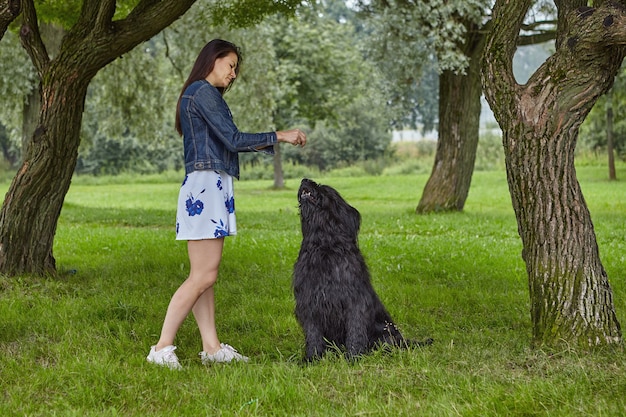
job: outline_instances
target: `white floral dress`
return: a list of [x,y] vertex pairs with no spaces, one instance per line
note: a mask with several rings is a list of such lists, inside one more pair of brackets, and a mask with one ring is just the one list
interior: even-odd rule
[[176,226],[176,240],[198,240],[219,238],[236,234],[235,206],[233,188],[233,177],[225,173],[211,170],[194,171],[186,176],[181,186],[178,200]]

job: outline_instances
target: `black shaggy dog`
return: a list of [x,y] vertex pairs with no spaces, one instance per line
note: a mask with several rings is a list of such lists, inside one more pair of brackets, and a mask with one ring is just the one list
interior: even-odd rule
[[344,349],[348,358],[354,358],[380,346],[387,345],[402,347],[423,345],[432,343],[432,338],[420,343],[404,339],[372,287],[367,266],[358,246],[357,238],[361,220],[359,211],[348,204],[335,189],[303,178],[298,193],[298,197],[303,238],[298,258],[294,266],[293,287],[296,302],[295,315],[305,334],[305,360],[310,361],[320,358],[333,345]]

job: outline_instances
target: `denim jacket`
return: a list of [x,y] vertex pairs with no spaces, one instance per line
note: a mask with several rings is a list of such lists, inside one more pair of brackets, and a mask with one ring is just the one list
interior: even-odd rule
[[186,174],[199,170],[221,170],[234,177],[239,179],[239,167],[238,152],[260,151],[269,154],[274,154],[272,145],[277,144],[277,137],[275,132],[260,133],[256,134],[240,132],[235,125],[230,111],[220,92],[206,80],[194,81],[185,91],[180,101],[180,121],[183,134],[185,165]]

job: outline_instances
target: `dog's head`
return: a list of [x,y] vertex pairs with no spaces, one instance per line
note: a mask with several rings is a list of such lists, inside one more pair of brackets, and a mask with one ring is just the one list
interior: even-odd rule
[[330,235],[340,235],[348,239],[356,241],[360,226],[361,219],[359,211],[347,203],[336,190],[329,186],[318,184],[311,180],[304,178],[301,183],[298,193],[298,199],[303,237],[307,237],[312,233],[320,232]]

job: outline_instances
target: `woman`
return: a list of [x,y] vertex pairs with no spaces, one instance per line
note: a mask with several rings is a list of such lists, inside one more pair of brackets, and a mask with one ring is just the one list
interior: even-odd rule
[[273,145],[279,141],[302,146],[306,145],[306,136],[300,129],[253,134],[240,132],[234,124],[229,108],[222,97],[237,77],[242,59],[238,47],[227,41],[216,39],[209,42],[201,51],[181,92],[176,111],[176,129],[183,137],[186,177],[180,189],[177,213],[176,240],[187,240],[190,272],[188,277],[173,295],[166,313],[159,341],[151,347],[147,361],[179,370],[181,366],[175,353],[174,338],[179,328],[189,313],[193,312],[202,340],[202,350],[199,354],[203,363],[217,362],[244,361],[249,360],[229,345],[220,342],[216,331],[214,293],[213,287],[216,282],[224,244],[224,237],[236,234],[235,210],[233,192],[233,178],[239,178],[238,152],[257,151],[273,154]]

